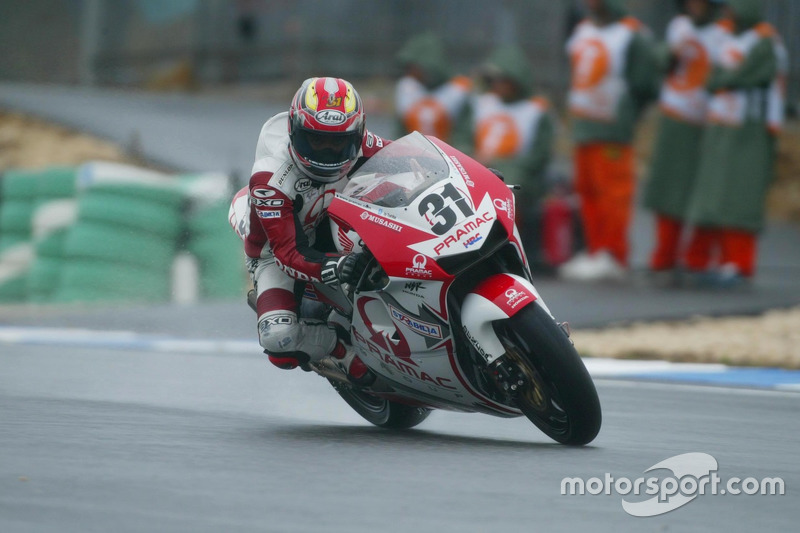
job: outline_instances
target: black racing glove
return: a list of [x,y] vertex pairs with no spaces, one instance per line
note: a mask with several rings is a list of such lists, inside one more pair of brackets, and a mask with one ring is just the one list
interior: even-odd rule
[[324,262],[321,274],[322,281],[327,284],[346,283],[354,284],[358,282],[362,276],[369,262],[367,255],[363,253],[352,253],[344,256],[329,258]]

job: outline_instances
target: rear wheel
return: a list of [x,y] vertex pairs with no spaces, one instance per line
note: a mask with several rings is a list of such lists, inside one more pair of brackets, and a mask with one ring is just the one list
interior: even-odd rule
[[406,405],[380,398],[334,380],[329,380],[338,393],[358,414],[371,423],[377,426],[389,429],[409,429],[419,424],[429,416],[430,409]]
[[506,360],[518,369],[524,383],[516,393],[516,402],[521,411],[542,431],[557,442],[570,445],[584,445],[592,441],[599,432],[602,418],[599,400],[594,384],[577,352],[566,334],[542,307],[535,303],[528,306],[512,318],[498,323],[497,333],[506,350]]

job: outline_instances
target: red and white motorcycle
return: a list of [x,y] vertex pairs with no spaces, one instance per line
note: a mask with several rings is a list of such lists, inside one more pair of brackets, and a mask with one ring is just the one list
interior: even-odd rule
[[342,252],[362,251],[371,255],[370,266],[356,287],[310,284],[305,296],[324,304],[328,321],[344,326],[361,358],[377,377],[368,387],[351,384],[333,360],[325,359],[312,366],[314,371],[328,378],[345,401],[370,423],[387,428],[410,428],[422,422],[433,409],[478,412],[504,417],[526,416],[549,437],[563,444],[582,445],[594,440],[601,426],[601,409],[595,386],[563,327],[556,322],[533,284],[515,222],[515,197],[501,179],[479,163],[437,139],[413,133],[395,141],[371,158],[353,175],[343,193],[336,196],[328,212],[337,248]]

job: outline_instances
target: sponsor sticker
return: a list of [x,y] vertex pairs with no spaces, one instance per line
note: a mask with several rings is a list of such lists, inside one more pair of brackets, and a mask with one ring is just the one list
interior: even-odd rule
[[[447,232],[436,238],[409,245],[409,248],[426,255],[435,258],[453,255],[464,251],[464,248],[480,248],[485,242],[493,223],[497,220],[497,214],[490,196],[486,194],[479,207],[475,210],[475,214],[464,220],[447,228]],[[478,236],[483,237],[478,240]]]
[[530,298],[526,293],[520,292],[513,288],[509,288],[505,293],[507,300],[506,305],[513,309],[514,309],[524,302]]
[[258,198],[254,198],[252,201],[252,205],[259,207],[281,207],[285,204],[283,199],[278,199],[270,198],[266,199]]
[[264,219],[273,219],[281,217],[281,212],[277,210],[257,210],[258,217]]
[[424,291],[426,290],[426,286],[421,282],[406,282],[404,287],[402,290],[403,293],[419,298],[425,298]]
[[269,326],[286,325],[290,325],[294,324],[296,320],[295,320],[294,316],[286,314],[288,315],[280,315],[270,316],[266,318],[262,321],[262,330],[264,325]]
[[275,257],[275,262],[281,270],[291,277],[303,281],[310,281],[319,282],[319,279],[293,268],[285,265]]
[[466,249],[467,248],[471,247],[473,245],[483,239],[483,235],[477,234],[469,238],[463,243],[462,243]]
[[287,177],[289,176],[291,172],[294,167],[294,163],[289,163],[286,167],[283,172],[277,180],[276,184],[276,188],[279,188],[283,186],[285,182]]
[[407,277],[428,278],[432,278],[433,276],[432,270],[426,268],[427,264],[427,257],[422,254],[416,254],[413,260],[413,266],[405,268],[405,273]]
[[347,234],[343,227],[339,226],[337,232],[337,239],[341,249],[345,253],[351,253],[356,245],[351,238]]
[[469,187],[474,188],[475,184],[471,179],[463,166],[457,157],[453,156],[449,156],[451,160],[461,175],[465,182]]
[[495,208],[499,211],[507,212],[506,213],[510,220],[514,220],[515,215],[515,211],[513,202],[509,200],[505,199],[498,198],[493,201]]
[[320,123],[326,125],[339,125],[344,123],[347,119],[346,115],[342,112],[337,110],[327,109],[317,112],[315,115],[315,119]]
[[465,221],[457,230],[446,237],[434,246],[434,254],[439,255],[445,250],[458,243],[463,243],[463,241],[473,239],[470,246],[478,242],[481,239],[476,239],[477,234],[473,234],[473,232],[480,231],[480,227],[485,224],[491,223],[495,218],[488,211],[471,220]]
[[442,332],[440,326],[423,321],[417,318],[405,313],[390,305],[387,307],[389,307],[392,317],[402,323],[409,328],[420,334],[431,338],[440,339],[442,338]]
[[479,354],[483,357],[488,359],[487,355],[480,344],[477,339],[472,336],[467,326],[462,326],[464,334]]
[[294,189],[299,193],[305,192],[310,189],[313,185],[312,179],[307,178],[302,178],[295,183]]
[[367,211],[363,211],[361,215],[361,219],[367,221],[380,225],[386,228],[397,232],[401,232],[403,228],[401,225],[397,224],[386,219],[375,215]]
[[264,199],[272,197],[276,192],[275,190],[271,189],[258,188],[251,191],[251,196],[256,199]]

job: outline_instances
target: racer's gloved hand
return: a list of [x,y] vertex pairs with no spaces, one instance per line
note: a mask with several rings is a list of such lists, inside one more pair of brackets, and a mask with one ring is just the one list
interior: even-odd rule
[[357,283],[366,269],[369,260],[366,254],[362,253],[352,253],[347,255],[339,257],[328,258],[323,265],[321,276],[323,283],[329,284],[344,283]]

